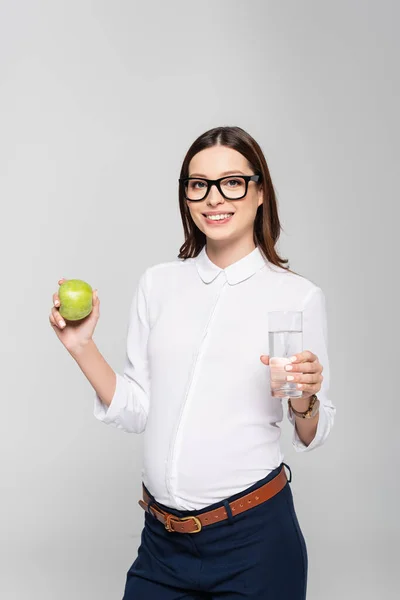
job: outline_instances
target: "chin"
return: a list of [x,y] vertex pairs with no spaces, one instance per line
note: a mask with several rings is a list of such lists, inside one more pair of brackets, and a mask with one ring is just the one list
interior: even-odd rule
[[219,235],[213,232],[210,233],[205,233],[207,239],[216,242],[220,242],[231,241],[237,237],[234,232],[230,232],[229,234],[221,232]]
[[208,239],[218,241],[229,240],[233,237],[239,233],[233,228],[229,228],[229,230],[223,226],[214,228],[213,226],[208,227],[204,227],[204,222],[198,223],[193,219],[196,226]]

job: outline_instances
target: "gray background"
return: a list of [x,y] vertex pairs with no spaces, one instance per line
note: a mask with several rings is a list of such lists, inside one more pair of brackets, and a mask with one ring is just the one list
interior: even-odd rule
[[256,138],[264,150],[277,191],[283,227],[280,249],[295,269],[321,286],[327,297],[331,370],[331,395],[338,409],[335,427],[325,446],[299,456],[291,449],[288,422],[284,424],[283,447],[294,474],[293,489],[299,519],[307,541],[310,565],[308,599],[313,600],[398,598],[396,570],[399,556],[398,424],[399,404],[395,363],[398,331],[395,249],[399,151],[399,9],[396,1],[286,1],[116,2],[3,0],[0,4],[0,244],[1,270],[0,595],[8,599],[116,599],[122,597],[126,572],[135,558],[144,515],[137,503],[140,492],[141,438],[103,425],[93,418],[93,389],[50,328],[48,317],[59,277],[85,279],[100,290],[101,316],[94,339],[114,369],[121,372],[125,349],[128,309],[139,276],[148,265],[176,258],[183,236],[176,197],[179,168],[189,144],[206,129],[219,125],[240,125]]

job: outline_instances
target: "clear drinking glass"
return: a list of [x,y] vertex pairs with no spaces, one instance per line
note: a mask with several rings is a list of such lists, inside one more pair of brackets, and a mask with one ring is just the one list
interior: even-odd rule
[[290,357],[302,351],[302,312],[298,311],[274,311],[268,313],[269,327],[269,359],[271,383],[271,394],[275,397],[302,397],[302,391],[296,388],[296,382],[287,382],[286,378],[290,373],[284,369],[286,364],[290,363]]

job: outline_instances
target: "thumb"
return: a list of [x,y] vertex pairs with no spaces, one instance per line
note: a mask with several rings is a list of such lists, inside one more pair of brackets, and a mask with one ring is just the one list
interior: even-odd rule
[[93,311],[97,317],[99,314],[100,299],[98,297],[98,291],[96,288],[93,292],[93,299],[92,303],[93,307]]
[[261,362],[262,362],[264,363],[262,364],[269,365],[269,355],[261,355],[260,358]]

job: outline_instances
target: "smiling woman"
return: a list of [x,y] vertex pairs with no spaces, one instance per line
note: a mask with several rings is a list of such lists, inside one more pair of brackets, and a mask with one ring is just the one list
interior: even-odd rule
[[[298,522],[278,438],[283,414],[282,398],[272,397],[266,369],[269,364],[267,330],[270,310],[303,311],[305,351],[297,355],[287,376],[303,387],[299,397],[292,398],[288,417],[293,427],[293,447],[300,453],[320,446],[326,439],[333,423],[334,407],[327,396],[329,382],[324,295],[316,285],[290,270],[275,248],[281,229],[274,190],[264,154],[255,140],[240,127],[218,127],[202,134],[190,147],[183,162],[179,179],[179,203],[185,237],[178,259],[148,268],[142,276],[132,309],[124,377],[118,376],[117,388],[108,411],[96,404],[96,417],[132,432],[145,430],[142,508],[146,511],[144,530],[137,557],[127,573],[124,600],[148,597],[167,600],[229,597],[302,600],[306,597],[308,562],[306,543]],[[186,534],[195,534],[196,552]],[[314,402],[318,391],[320,404]]]
[[[325,301],[322,289],[289,269],[276,250],[280,226],[274,190],[264,155],[255,140],[240,127],[219,127],[202,134],[188,150],[182,166],[179,181],[179,200],[185,238],[177,259],[148,267],[139,279],[130,308],[124,369],[122,374],[114,372],[97,349],[92,337],[99,315],[99,298],[95,300],[93,313],[75,330],[69,324],[58,334],[94,388],[94,415],[98,420],[127,432],[144,433],[141,506],[145,511],[144,528],[136,559],[128,570],[123,600],[154,598],[161,600],[224,598],[304,600],[306,596],[308,561],[306,543],[297,519],[280,443],[280,424],[284,415],[282,398],[271,396],[269,365],[269,320],[271,311],[302,311],[304,350],[293,357],[287,377],[297,386],[296,397],[290,398],[287,415],[293,427],[292,445],[297,452],[307,452],[324,444],[332,427],[335,409],[329,398],[329,371]],[[55,306],[50,318],[55,329],[58,312]]]

